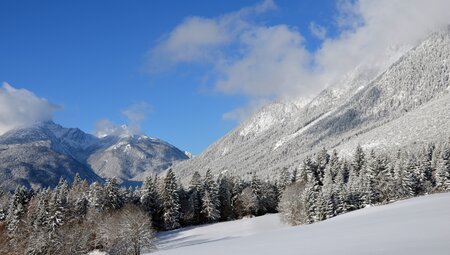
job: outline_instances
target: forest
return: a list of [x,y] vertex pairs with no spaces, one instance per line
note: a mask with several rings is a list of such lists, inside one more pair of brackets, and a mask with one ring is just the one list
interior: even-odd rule
[[0,254],[85,254],[93,250],[99,250],[114,254],[139,254],[157,249],[154,233],[188,226],[232,220],[279,212],[282,220],[291,225],[308,224],[327,219],[343,213],[373,205],[384,204],[399,200],[432,193],[450,191],[450,142],[442,142],[438,144],[431,144],[412,151],[400,150],[392,154],[364,150],[359,145],[352,156],[340,156],[337,151],[328,152],[325,148],[305,158],[298,167],[292,169],[282,168],[273,178],[261,179],[255,172],[246,178],[223,174],[215,178],[209,170],[203,177],[199,172],[194,172],[188,186],[183,187],[170,168],[165,175],[147,177],[140,187],[124,189],[114,177],[102,183],[95,182],[91,184],[77,176],[72,184],[62,178],[56,187],[32,190],[19,185],[14,193],[1,192],[0,201]]

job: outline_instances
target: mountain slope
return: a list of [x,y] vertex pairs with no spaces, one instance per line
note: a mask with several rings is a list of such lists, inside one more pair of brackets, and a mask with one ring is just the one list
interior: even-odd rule
[[104,142],[107,145],[97,150],[90,155],[88,161],[89,166],[99,175],[103,177],[116,177],[123,181],[129,180],[134,181],[143,181],[147,175],[157,174],[168,168],[175,162],[188,159],[187,155],[177,148],[161,140],[142,135],[130,135],[132,136],[103,138],[103,140],[108,139],[110,143]]
[[[395,121],[403,123],[404,133],[397,129],[379,148],[388,149],[409,146],[417,140],[423,141],[422,137],[427,137],[428,141],[441,139],[450,134],[450,119],[445,113],[448,106],[446,99],[449,92],[450,38],[450,30],[446,29],[432,35],[417,46],[409,50],[400,58],[384,70],[374,70],[361,67],[342,79],[343,84],[327,89],[306,105],[297,104],[293,101],[277,102],[267,106],[237,128],[209,147],[205,152],[191,160],[176,165],[174,169],[182,178],[190,176],[194,169],[203,172],[210,169],[217,174],[225,171],[241,175],[255,171],[262,176],[273,175],[274,171],[283,167],[297,167],[304,156],[324,146],[330,149],[338,147],[348,152],[353,150],[357,143],[373,147],[380,141],[374,141],[374,137],[383,137],[389,124]],[[412,125],[418,126],[415,133],[405,131]],[[422,117],[420,123],[414,122],[419,111]],[[438,120],[439,124],[428,127],[428,123]]]
[[33,188],[49,186],[56,186],[61,176],[71,181],[77,172],[90,182],[97,181],[103,181],[102,177],[117,177],[121,182],[136,181],[143,181],[146,176],[161,172],[174,162],[188,158],[182,151],[163,141],[145,136],[132,135],[119,137],[111,136],[100,138],[87,134],[76,128],[65,128],[50,121],[39,123],[29,127],[12,130],[0,136],[0,189],[14,190],[18,184]]
[[292,227],[283,226],[272,214],[255,218],[189,228],[162,233],[158,238],[160,251],[150,254],[193,254],[197,255],[213,253],[217,255],[226,254],[242,255],[247,254],[280,254],[284,255],[295,254],[333,254],[338,255],[387,254],[410,255],[429,254],[442,255],[447,254],[450,249],[450,231],[448,227],[450,223],[450,193],[445,193],[415,198],[386,205],[362,209],[341,215],[315,224]]

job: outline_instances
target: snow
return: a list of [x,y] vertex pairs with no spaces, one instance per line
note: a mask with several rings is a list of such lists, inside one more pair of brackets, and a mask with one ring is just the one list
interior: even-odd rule
[[95,250],[87,254],[90,255],[108,255],[106,254],[108,253],[104,252],[97,250]]
[[294,139],[302,134],[310,128],[317,124],[320,121],[331,115],[334,111],[335,113],[335,109],[324,114],[307,125],[300,129],[294,133],[285,137],[281,138],[275,145],[273,149],[274,150],[278,149],[279,147],[288,142]]
[[316,224],[293,227],[287,227],[281,223],[276,215],[270,215],[254,218],[189,228],[159,234],[159,251],[151,254],[169,255],[174,254],[196,255],[207,254],[222,255],[256,254],[260,255],[279,254],[287,255],[292,254],[331,254],[335,255],[392,254],[401,255],[438,254],[449,254],[450,248],[450,193],[426,196],[398,202],[388,205],[371,207],[348,213]]
[[164,250],[206,243],[235,238],[240,238],[270,231],[290,227],[280,223],[278,214],[272,214],[261,217],[247,218],[236,221],[205,225],[201,226],[184,228],[184,229],[165,232],[158,235],[158,250]]

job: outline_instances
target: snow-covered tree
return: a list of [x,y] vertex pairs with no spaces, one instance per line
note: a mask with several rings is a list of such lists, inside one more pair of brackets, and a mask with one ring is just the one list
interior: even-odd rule
[[323,206],[322,204],[324,216],[327,219],[332,217],[336,215],[335,212],[335,196],[334,189],[335,187],[333,179],[333,174],[331,168],[326,167],[323,184],[322,191],[321,193],[323,201]]
[[167,230],[179,228],[180,226],[179,219],[180,221],[180,204],[178,192],[178,188],[177,181],[172,169],[169,169],[164,180],[161,194],[161,198],[163,205],[163,216],[164,226]]
[[27,209],[27,205],[30,199],[30,194],[27,189],[23,186],[18,186],[15,191],[11,199],[10,204],[8,210],[8,214],[6,218],[8,232],[10,236],[16,235],[19,228],[23,221],[26,214]]
[[353,156],[352,167],[353,170],[356,175],[359,176],[360,172],[365,164],[366,163],[365,154],[361,146],[362,145],[358,145],[355,150],[355,152]]
[[102,185],[97,182],[93,182],[89,187],[88,195],[89,207],[92,210],[100,210],[105,207],[103,206],[105,197],[104,192]]
[[306,210],[304,201],[303,196],[304,196],[305,186],[304,182],[297,182],[292,185],[288,186],[282,193],[279,205],[280,216],[283,222],[287,223],[291,225],[298,225],[302,224],[307,223]]
[[184,216],[187,222],[191,224],[199,224],[201,221],[202,199],[202,193],[203,187],[202,180],[201,176],[198,171],[195,171],[189,184],[187,195],[188,199],[187,204],[188,202],[188,208]]
[[208,170],[205,175],[204,182],[202,198],[202,208],[201,213],[206,221],[207,222],[213,222],[217,221],[220,217],[220,213],[219,209],[220,203],[218,195],[218,187],[216,182],[210,170]]
[[402,191],[403,197],[406,198],[414,197],[416,194],[417,186],[417,182],[416,178],[414,174],[414,163],[410,160],[409,160],[406,165],[403,171],[403,173],[401,177],[401,185],[400,187]]
[[305,207],[305,223],[309,224],[314,223],[317,219],[318,206],[321,206],[318,201],[318,197],[319,193],[318,192],[317,187],[310,183],[308,183],[304,191],[304,194],[300,199],[304,200],[302,201]]
[[103,199],[103,203],[102,205],[104,210],[116,210],[121,208],[124,204],[124,200],[123,193],[119,184],[117,180],[114,176],[113,178],[108,178],[106,181],[103,191],[104,198]]
[[233,179],[226,175],[220,177],[219,182],[219,188],[218,197],[220,202],[219,206],[219,210],[221,215],[221,220],[230,220],[235,218],[235,216],[233,210],[232,197],[233,199],[233,188],[234,184]]
[[154,181],[151,176],[147,176],[140,189],[140,203],[142,207],[149,215],[149,216],[153,218],[158,211],[159,203],[158,204],[158,199],[157,188]]
[[289,171],[287,167],[284,167],[280,170],[279,175],[278,182],[279,190],[282,191],[289,185],[293,182],[292,179],[291,173]]
[[101,241],[102,245],[107,252],[112,255],[127,254],[131,254],[136,255],[141,254],[142,249],[146,248],[150,249],[154,248],[154,234],[151,225],[151,221],[147,213],[135,205],[129,204],[119,210],[111,211],[111,213],[106,215],[99,226],[99,234],[102,240]]
[[450,145],[446,144],[445,145],[440,154],[440,156],[437,163],[436,176],[436,190],[441,192],[444,191],[450,191]]

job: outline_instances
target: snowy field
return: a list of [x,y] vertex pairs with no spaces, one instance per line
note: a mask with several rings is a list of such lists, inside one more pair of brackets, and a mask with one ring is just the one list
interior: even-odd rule
[[450,193],[426,196],[394,203],[389,205],[367,208],[349,213],[316,224],[294,227],[288,227],[279,222],[278,215],[270,215],[254,218],[189,228],[161,233],[158,237],[158,243],[159,251],[151,254],[172,255],[197,255],[206,254],[223,255],[254,254],[262,255],[283,254],[325,254],[342,255],[381,254],[412,255],[421,254],[446,255],[450,254]]

